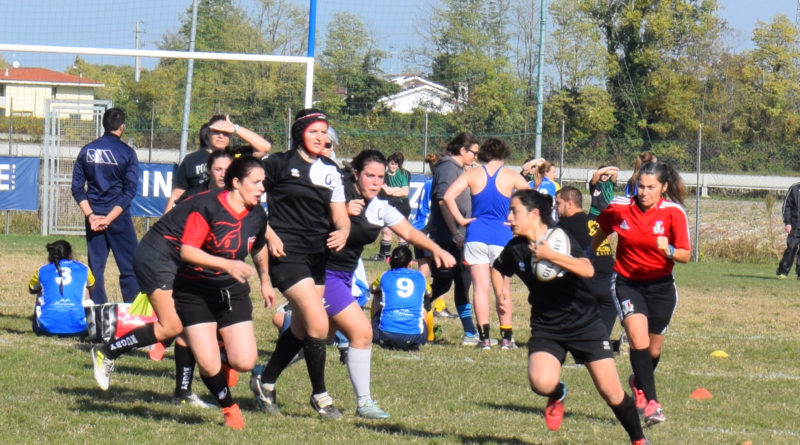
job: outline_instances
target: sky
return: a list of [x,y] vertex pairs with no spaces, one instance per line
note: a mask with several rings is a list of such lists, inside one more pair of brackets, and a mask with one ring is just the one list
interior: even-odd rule
[[[154,49],[163,34],[177,29],[181,16],[191,5],[191,0],[36,0],[32,1],[0,0],[0,43],[9,43],[66,46],[89,46],[115,48],[134,48],[136,22],[140,22],[142,49]],[[334,12],[344,10],[357,13],[368,23],[382,50],[395,53],[420,40],[418,28],[436,2],[431,0],[318,0],[318,53],[326,25]],[[752,47],[750,36],[757,21],[769,22],[777,13],[783,13],[794,21],[798,2],[790,0],[719,0],[721,7],[720,14],[736,31],[733,41],[734,49],[740,50]],[[63,55],[2,52],[2,56],[9,62],[17,61],[24,67],[38,66],[62,71],[72,64],[75,55]],[[408,67],[398,56],[384,60],[382,67],[387,73],[398,73]],[[130,57],[82,57],[92,63],[133,64]],[[143,59],[145,69],[154,66],[156,59]],[[291,0],[297,4],[307,8],[308,0]],[[240,4],[252,4],[253,0],[234,0]]]

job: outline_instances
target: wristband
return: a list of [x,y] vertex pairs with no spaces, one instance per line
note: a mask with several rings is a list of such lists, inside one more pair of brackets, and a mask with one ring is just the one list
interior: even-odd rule
[[675,249],[676,248],[672,245],[668,245],[669,253],[667,254],[667,258],[672,259],[674,255]]
[[87,219],[96,214],[93,213],[95,212],[90,212],[86,217]]
[[236,135],[240,126],[238,124],[234,124],[233,127],[234,129],[233,134]]

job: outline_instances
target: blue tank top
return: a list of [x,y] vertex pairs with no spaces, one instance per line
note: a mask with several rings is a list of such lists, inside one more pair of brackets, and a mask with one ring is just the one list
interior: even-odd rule
[[506,225],[509,209],[510,198],[505,196],[496,189],[496,178],[502,167],[497,170],[494,175],[489,175],[486,166],[482,166],[487,176],[486,186],[478,193],[471,196],[472,202],[472,217],[476,219],[467,226],[465,242],[480,242],[491,245],[505,246],[512,237],[510,226]]
[[382,331],[400,334],[419,334],[424,332],[424,325],[425,311],[423,305],[423,301],[427,286],[425,278],[421,272],[405,268],[400,268],[387,271],[380,277],[380,287],[383,295],[379,326]]

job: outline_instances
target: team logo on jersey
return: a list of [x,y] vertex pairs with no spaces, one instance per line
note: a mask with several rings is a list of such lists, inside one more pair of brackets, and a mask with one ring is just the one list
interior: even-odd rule
[[118,164],[112,151],[107,149],[87,149],[86,160],[87,162],[96,164],[117,165]]
[[293,177],[299,177],[300,175],[299,170],[295,168],[292,168],[290,171],[290,175]]
[[520,271],[524,272],[525,270],[525,262],[521,261],[520,261],[518,265]]
[[[219,221],[214,224],[214,228],[209,235],[206,241],[210,243],[210,250],[219,256],[223,255],[229,258],[234,258],[241,245],[241,222],[233,223]],[[219,226],[222,237],[217,238],[217,229]]]
[[363,213],[368,222],[372,225],[383,227],[384,225],[384,211],[387,204],[386,200],[372,199],[363,212]]
[[328,189],[334,189],[336,186],[341,184],[340,179],[341,177],[337,168],[321,161],[321,159],[317,159],[311,166],[309,172],[309,178],[313,184],[324,187]]
[[654,226],[653,227],[653,233],[657,235],[661,235],[664,234],[664,230],[663,221],[656,221]]
[[247,242],[247,248],[248,252],[251,250],[255,242],[256,238],[255,236],[249,236]]
[[633,314],[634,312],[634,307],[631,301],[629,300],[626,300],[621,303],[622,308],[623,316],[627,316]]
[[630,229],[629,225],[628,225],[626,220],[623,220],[619,227],[623,230],[630,230]]

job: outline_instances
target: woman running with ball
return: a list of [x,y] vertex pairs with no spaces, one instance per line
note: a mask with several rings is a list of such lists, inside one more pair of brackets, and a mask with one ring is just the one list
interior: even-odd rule
[[[648,443],[643,433],[633,400],[623,391],[616,369],[607,331],[597,314],[596,302],[585,280],[593,275],[594,269],[575,240],[570,235],[570,255],[558,253],[545,241],[554,225],[552,218],[552,198],[534,190],[519,190],[512,195],[508,219],[514,236],[493,264],[492,281],[495,292],[500,295],[504,292],[503,278],[517,274],[529,290],[529,302],[532,306],[530,322],[532,336],[529,343],[528,374],[531,389],[537,394],[548,397],[545,418],[548,428],[554,431],[560,428],[564,413],[564,401],[567,392],[565,383],[560,381],[561,367],[569,351],[577,362],[584,364],[589,372],[597,389],[627,432],[633,444],[639,445]],[[536,264],[541,261],[548,261],[563,270],[564,274],[549,281],[541,281],[535,272]]]

